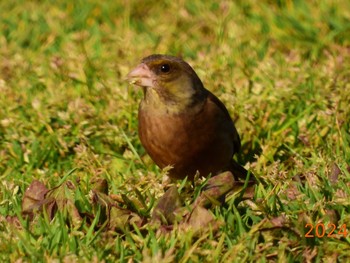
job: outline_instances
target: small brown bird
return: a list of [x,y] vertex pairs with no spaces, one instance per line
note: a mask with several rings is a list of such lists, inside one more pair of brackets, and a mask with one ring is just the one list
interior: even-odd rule
[[169,165],[173,167],[168,173],[171,178],[182,179],[187,176],[192,180],[197,171],[203,176],[214,175],[220,172],[230,170],[236,178],[246,178],[247,171],[231,159],[240,149],[241,145],[239,136],[232,120],[224,104],[214,95],[204,87],[201,81],[189,64],[177,57],[156,54],[144,58],[138,66],[129,73],[127,77],[130,83],[143,87],[144,97],[140,104],[138,116],[139,122],[139,135],[141,142],[149,155],[161,169]]

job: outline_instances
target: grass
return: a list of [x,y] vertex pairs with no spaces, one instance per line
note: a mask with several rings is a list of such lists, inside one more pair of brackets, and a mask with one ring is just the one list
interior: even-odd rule
[[[273,262],[350,261],[350,235],[340,228],[345,225],[350,232],[350,129],[349,125],[350,107],[350,4],[346,1],[223,1],[141,1],[18,1],[1,1],[0,36],[0,257],[2,262],[25,261],[78,261],[209,262],[242,262],[246,261]],[[183,56],[195,69],[207,88],[214,92],[227,106],[241,136],[243,148],[237,159],[254,173],[265,184],[259,183],[251,200],[242,201],[235,195],[229,198],[224,206],[212,208],[209,212],[216,225],[199,231],[175,229],[164,234],[147,225],[139,225],[141,218],[149,218],[158,198],[164,193],[163,174],[144,152],[137,135],[137,109],[142,93],[125,82],[125,75],[143,57],[152,53],[165,53]],[[49,193],[59,200],[58,211],[51,219],[46,213],[36,213],[32,220],[22,214],[25,191],[34,180],[39,180],[49,189],[57,189]],[[102,181],[110,196],[117,198],[127,211],[109,208],[110,198],[93,190]],[[106,226],[106,209],[112,209],[109,220],[115,219],[115,230]],[[186,196],[187,183],[179,182],[182,186],[181,193]],[[326,236],[332,231],[332,222],[336,228],[334,237]],[[195,198],[189,195],[185,200],[188,205]],[[326,233],[324,237],[316,237],[321,233],[324,224]],[[305,237],[311,225],[313,237]],[[192,191],[199,193],[200,184]],[[93,192],[97,201],[91,202]]]

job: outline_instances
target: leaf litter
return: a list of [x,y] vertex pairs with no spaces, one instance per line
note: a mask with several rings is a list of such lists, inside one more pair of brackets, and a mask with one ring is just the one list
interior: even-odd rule
[[[167,233],[175,229],[182,231],[190,230],[197,234],[207,229],[216,230],[225,223],[215,218],[210,208],[224,204],[226,195],[233,191],[245,193],[245,198],[252,197],[253,191],[250,185],[245,192],[244,183],[234,181],[234,178],[230,172],[225,172],[207,180],[197,198],[190,204],[186,204],[180,194],[177,186],[171,185],[159,199],[153,209],[148,208],[140,191],[135,188],[137,198],[132,198],[127,194],[108,194],[108,180],[98,178],[91,181],[92,188],[87,195],[88,205],[81,199],[82,191],[80,181],[67,180],[49,190],[44,183],[35,179],[26,190],[23,197],[22,204],[21,216],[29,220],[31,224],[36,223],[38,216],[44,216],[51,222],[59,212],[65,215],[67,225],[75,229],[83,229],[84,222],[90,227],[94,224],[95,230],[115,231],[121,233],[134,229],[156,229],[158,233]],[[17,216],[7,218],[8,223],[20,227]]]

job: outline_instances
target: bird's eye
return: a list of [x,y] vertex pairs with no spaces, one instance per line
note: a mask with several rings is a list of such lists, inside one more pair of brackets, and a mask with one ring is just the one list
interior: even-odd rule
[[168,64],[162,64],[160,67],[161,72],[166,73],[168,73],[170,70],[170,65]]

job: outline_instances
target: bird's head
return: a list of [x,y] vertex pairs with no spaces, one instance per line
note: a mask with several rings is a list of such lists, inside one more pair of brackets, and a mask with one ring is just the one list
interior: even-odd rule
[[159,107],[167,107],[168,109],[171,107],[176,111],[181,111],[202,100],[206,96],[207,92],[198,76],[188,63],[179,58],[166,55],[161,55],[155,54],[142,59],[141,63],[126,76],[130,83],[143,87],[145,92],[145,103],[151,103]]

